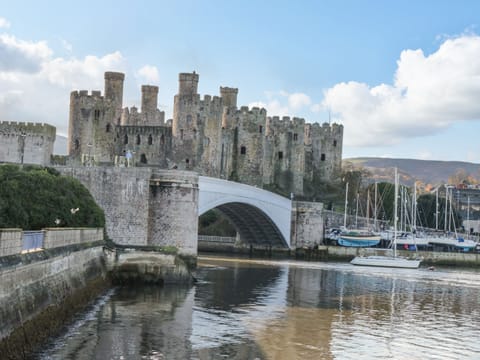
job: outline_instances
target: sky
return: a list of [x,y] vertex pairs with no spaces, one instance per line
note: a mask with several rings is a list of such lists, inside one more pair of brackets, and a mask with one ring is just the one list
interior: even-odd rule
[[10,1],[0,0],[0,121],[28,121],[48,123],[56,126],[58,134],[68,134],[69,93],[74,90],[103,90],[104,71],[125,72],[124,106],[140,106],[141,84],[159,85],[159,108],[165,111],[168,119],[172,116],[173,98],[178,89],[178,73],[195,71],[200,74],[199,94],[218,95],[220,85],[239,88],[238,105],[265,107],[269,116],[298,116],[311,123],[339,123],[344,125],[343,158],[366,156],[480,162],[480,7],[480,1],[411,0],[395,1],[356,0],[286,1],[279,0],[161,1]]

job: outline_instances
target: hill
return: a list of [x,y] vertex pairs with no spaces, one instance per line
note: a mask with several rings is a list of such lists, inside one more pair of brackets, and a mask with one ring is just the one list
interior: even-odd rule
[[393,182],[393,170],[396,166],[401,178],[401,182],[406,185],[412,185],[416,181],[420,181],[427,185],[428,184],[435,186],[448,183],[458,183],[464,180],[469,180],[470,183],[476,183],[480,182],[480,164],[456,161],[446,161],[405,159],[358,157],[360,158],[353,158],[343,159],[343,167],[347,169],[349,165],[355,168],[362,167],[369,172],[372,180]]

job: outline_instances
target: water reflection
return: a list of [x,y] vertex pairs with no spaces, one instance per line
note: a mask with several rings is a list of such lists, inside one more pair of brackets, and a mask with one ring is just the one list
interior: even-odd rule
[[477,273],[469,271],[441,271],[430,273],[424,270],[404,270],[354,268],[343,264],[331,264],[284,262],[268,262],[225,259],[203,259],[197,274],[199,281],[193,288],[154,287],[118,288],[101,300],[45,352],[38,357],[48,359],[355,359],[480,359],[480,325],[479,321],[480,279]]

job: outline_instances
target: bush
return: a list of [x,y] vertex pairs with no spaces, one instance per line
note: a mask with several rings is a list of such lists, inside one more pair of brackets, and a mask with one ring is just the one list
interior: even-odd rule
[[78,180],[60,175],[55,169],[36,166],[26,166],[22,168],[15,165],[1,165],[0,170],[0,228],[15,227],[27,230],[37,230],[47,227],[103,227],[105,222],[104,214],[88,191]]

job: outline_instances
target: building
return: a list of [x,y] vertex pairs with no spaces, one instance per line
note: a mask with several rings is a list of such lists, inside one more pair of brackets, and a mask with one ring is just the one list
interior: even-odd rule
[[51,160],[56,133],[56,128],[48,124],[32,123],[23,123],[2,121],[0,124],[0,162],[7,162],[25,164],[49,165]]
[[242,107],[237,106],[238,88],[220,87],[220,96],[198,95],[199,74],[195,73],[180,73],[178,94],[174,98],[173,119],[165,120],[165,113],[157,108],[158,86],[142,85],[141,108],[123,108],[123,93],[124,73],[106,72],[105,77],[104,95],[99,91],[72,91],[70,99],[70,109],[68,150],[70,161],[79,164],[132,164],[191,170],[203,175],[231,180],[261,187],[274,187],[286,193],[303,194],[304,180],[311,181],[315,179],[329,181],[338,177],[341,169],[343,126],[336,124],[306,124],[304,119],[284,117],[268,117],[266,109]]

